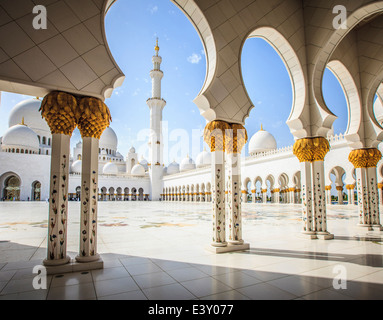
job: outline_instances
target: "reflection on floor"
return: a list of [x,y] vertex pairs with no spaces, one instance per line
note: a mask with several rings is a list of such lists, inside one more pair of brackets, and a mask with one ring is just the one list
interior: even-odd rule
[[[104,261],[104,269],[52,276],[48,276],[46,290],[33,290],[34,267],[41,264],[46,255],[47,217],[48,204],[44,203],[6,203],[0,202],[0,299],[164,299],[168,300],[187,299],[383,299],[383,241],[378,238],[365,242],[353,237],[361,232],[357,227],[357,207],[332,205],[328,209],[328,230],[336,236],[334,240],[308,240],[301,237],[300,205],[277,205],[243,204],[243,239],[251,245],[250,251],[215,255],[205,250],[211,239],[211,229],[210,204],[196,203],[106,202],[99,203],[98,249]],[[73,257],[77,254],[79,243],[79,222],[80,206],[78,202],[71,202],[68,221],[68,252]],[[334,285],[346,284],[347,288],[334,289]]]

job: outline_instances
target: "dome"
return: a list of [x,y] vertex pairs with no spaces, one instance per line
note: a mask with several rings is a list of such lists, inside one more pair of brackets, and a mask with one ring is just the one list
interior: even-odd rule
[[180,169],[179,164],[177,162],[173,161],[173,162],[169,164],[166,170],[167,174],[169,175],[179,173]]
[[72,173],[79,173],[77,174],[81,173],[82,169],[82,160],[78,160],[72,163],[74,164],[71,165],[71,169]]
[[211,164],[211,153],[206,151],[204,148],[204,152],[203,150],[197,157],[196,160],[196,164],[197,168],[208,166],[212,165]]
[[145,160],[143,156],[141,156],[141,158],[139,162],[139,164],[141,164],[144,168],[146,172],[148,169],[148,163],[146,159]]
[[100,148],[103,149],[117,150],[118,141],[117,136],[113,129],[110,127],[109,127],[105,129],[100,138],[99,145]]
[[117,164],[115,164],[111,162],[110,162],[106,164],[105,164],[103,168],[103,174],[111,174],[116,175],[118,173],[118,169],[116,165]]
[[22,124],[18,124],[13,126],[7,130],[2,139],[2,147],[10,147],[24,149],[32,150],[37,152],[39,149],[39,141],[36,133],[30,128]]
[[132,153],[135,153],[135,148],[132,146],[129,151],[130,155]]
[[188,156],[182,160],[180,166],[180,170],[181,172],[195,169],[196,167],[194,161]]
[[263,128],[261,128],[261,130],[254,134],[250,140],[249,145],[249,154],[253,155],[257,153],[264,152],[276,149],[277,147],[277,143],[273,135],[268,132],[263,130]]
[[46,131],[50,133],[50,129],[48,125],[44,119],[43,119],[39,110],[41,105],[41,101],[37,99],[30,99],[23,101],[14,106],[10,113],[8,123],[9,127],[15,126],[21,122],[24,117],[24,122],[27,126],[33,130],[37,130]]
[[133,176],[144,176],[145,174],[145,170],[144,166],[140,164],[137,164],[132,168],[131,173]]

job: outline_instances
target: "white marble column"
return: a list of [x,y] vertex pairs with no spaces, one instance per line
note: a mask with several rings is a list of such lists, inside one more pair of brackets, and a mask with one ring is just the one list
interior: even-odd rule
[[49,208],[48,234],[47,257],[44,261],[44,266],[54,266],[66,264],[70,261],[70,257],[67,254],[67,230],[68,208],[68,188],[70,149],[70,136],[63,134],[52,134],[51,168],[50,179]]
[[75,258],[79,262],[91,262],[99,260],[100,256],[97,252],[97,223],[98,203],[96,195],[98,187],[98,159],[99,139],[91,137],[83,137],[82,150],[83,157],[82,160],[82,171],[81,176],[82,182],[81,193],[82,197],[81,202],[80,231],[80,248],[78,256]]
[[222,247],[227,245],[225,231],[226,233],[225,218],[226,220],[225,213],[225,162],[224,151],[217,150],[212,152],[212,194],[213,216],[213,229],[212,246],[217,247]]
[[338,196],[338,204],[343,204],[343,186],[336,186],[336,188]]

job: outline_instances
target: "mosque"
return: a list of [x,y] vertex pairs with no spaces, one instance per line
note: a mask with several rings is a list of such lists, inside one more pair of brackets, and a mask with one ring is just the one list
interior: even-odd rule
[[[112,127],[106,127],[99,140],[98,161],[99,182],[98,201],[178,201],[211,202],[211,152],[205,149],[197,156],[195,161],[187,155],[180,163],[173,161],[167,165],[157,166],[160,171],[156,174],[150,168],[151,164],[132,147],[125,158],[118,150],[118,138]],[[52,142],[52,135],[46,121],[42,118],[40,110],[42,100],[38,98],[21,101],[11,110],[8,121],[9,127],[1,138],[0,169],[1,199],[5,201],[42,201],[49,199],[49,182]],[[282,203],[301,203],[301,174],[299,162],[293,152],[293,146],[278,149],[275,137],[262,128],[252,136],[248,144],[248,157],[244,158],[241,168],[241,202]],[[325,162],[326,201],[329,205],[333,199],[339,204],[355,205],[357,200],[354,166],[348,161],[347,156],[351,151],[343,134],[335,135],[330,131],[327,137],[331,147]],[[153,80],[153,95],[147,102],[152,111],[150,122],[153,130],[158,130],[158,136],[161,135],[162,110],[166,103],[161,97],[161,81],[163,74],[160,68],[162,58],[158,56],[159,47],[157,43],[156,54],[153,58],[154,70],[150,72]],[[69,163],[69,179],[68,192],[69,200],[81,200],[82,141],[79,141],[73,149]],[[158,145],[163,146],[160,141],[152,140],[149,144],[151,148],[151,163],[163,164],[162,158],[163,150],[158,150]],[[374,110],[379,122],[383,123],[383,107],[380,95],[375,101]],[[379,186],[383,185],[383,161],[377,165]],[[335,177],[335,189],[332,185],[331,174]],[[380,202],[383,199],[380,186]],[[332,197],[331,188],[336,195]]]
[[[8,131],[2,133],[0,159],[0,198],[4,200],[49,200],[47,253],[44,263],[50,273],[61,272],[63,267],[81,263],[86,270],[102,268],[103,264],[97,249],[97,225],[98,201],[168,201],[211,202],[212,230],[210,248],[214,253],[248,250],[242,235],[241,202],[300,203],[302,208],[302,235],[312,239],[334,239],[327,227],[326,205],[332,201],[358,207],[358,225],[367,232],[382,232],[379,209],[383,184],[381,142],[383,138],[383,86],[382,23],[383,2],[377,1],[339,0],[339,6],[345,9],[347,28],[337,23],[332,2],[282,0],[220,0],[216,1],[171,0],[190,20],[198,33],[204,48],[207,68],[204,84],[194,101],[206,123],[203,138],[209,149],[202,151],[194,160],[188,156],[178,163],[165,164],[163,159],[162,112],[166,105],[161,90],[162,70],[158,42],[152,60],[152,95],[146,102],[150,110],[149,158],[145,160],[132,148],[125,157],[118,152],[118,138],[110,125],[111,115],[105,101],[124,80],[124,75],[111,54],[106,40],[104,20],[109,8],[117,1],[107,0],[81,1],[49,1],[48,7],[50,28],[43,30],[32,29],[30,22],[34,19],[30,1],[22,1],[18,8],[9,0],[1,4],[3,20],[0,29],[0,90],[45,98],[25,101],[15,106],[10,115]],[[243,45],[248,38],[263,38],[278,52],[286,67],[292,84],[293,102],[287,124],[295,140],[292,147],[278,148],[275,138],[263,128],[252,137],[247,136],[245,121],[254,106],[247,92],[242,78],[241,55]],[[322,92],[322,78],[327,67],[335,74],[345,93],[349,114],[346,133],[335,136],[331,130],[336,117],[325,103]],[[81,198],[79,233],[82,239],[77,256],[72,260],[67,253],[67,228],[68,200]],[[70,153],[70,139],[76,126],[83,137]],[[245,145],[250,156],[242,157]]]

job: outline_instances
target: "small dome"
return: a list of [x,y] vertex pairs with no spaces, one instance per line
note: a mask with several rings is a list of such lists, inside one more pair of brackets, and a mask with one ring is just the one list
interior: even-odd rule
[[78,160],[72,163],[74,164],[71,165],[71,169],[72,173],[79,173],[77,174],[81,173],[82,169],[82,160]]
[[273,135],[268,132],[263,130],[263,128],[261,128],[261,130],[254,134],[250,140],[249,145],[249,154],[252,154],[251,155],[276,149],[277,147],[277,143]]
[[107,174],[116,175],[118,173],[118,169],[115,163],[109,162],[108,163],[104,165],[103,170],[103,174]]
[[180,172],[180,167],[178,163],[174,161],[173,162],[169,164],[166,170],[166,171],[168,175],[175,174]]
[[181,172],[195,169],[196,167],[194,161],[188,156],[182,160],[180,166],[180,170]]
[[24,117],[24,122],[27,126],[33,130],[37,130],[46,131],[50,133],[50,129],[46,121],[43,119],[39,110],[41,105],[41,101],[37,99],[29,99],[19,103],[15,106],[13,108],[10,113],[8,123],[9,127],[15,126],[21,122]]
[[129,151],[130,155],[132,153],[135,153],[136,152],[134,147],[132,146]]
[[196,160],[196,164],[197,168],[205,167],[206,166],[210,166],[211,164],[211,153],[207,151],[204,148],[204,152],[203,150],[197,157]]
[[100,148],[103,149],[117,150],[118,140],[117,136],[113,129],[110,127],[109,127],[105,129],[100,138],[99,145]]
[[13,126],[7,130],[2,139],[2,144],[3,148],[6,147],[10,147],[31,150],[37,152],[39,148],[39,141],[36,133],[30,128],[22,124],[18,124]]
[[145,170],[144,166],[140,164],[137,164],[132,168],[131,173],[133,176],[144,176],[145,174]]

